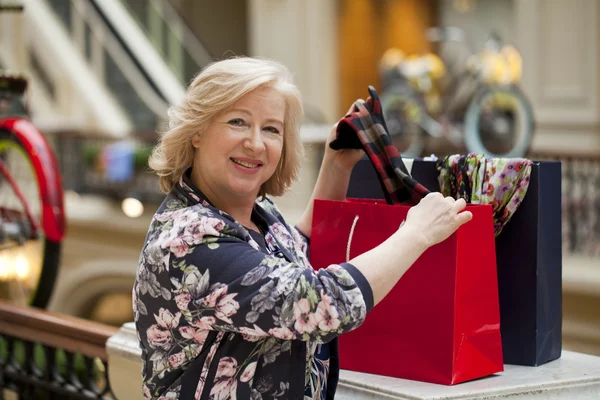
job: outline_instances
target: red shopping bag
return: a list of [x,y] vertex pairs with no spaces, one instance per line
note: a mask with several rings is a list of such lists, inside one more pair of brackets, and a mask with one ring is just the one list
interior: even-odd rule
[[[386,297],[370,312],[362,326],[339,337],[340,365],[342,369],[414,380],[450,385],[486,376],[503,370],[503,364],[494,237],[491,205],[468,205],[474,218],[445,241],[428,249],[405,274]],[[344,262],[377,246],[395,232],[407,215],[409,207],[368,200],[353,199],[344,201],[315,200],[311,240],[310,257],[312,265],[317,269]]]

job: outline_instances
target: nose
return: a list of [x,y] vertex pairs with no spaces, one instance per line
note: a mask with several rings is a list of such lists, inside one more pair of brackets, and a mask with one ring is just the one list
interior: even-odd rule
[[250,135],[245,138],[244,144],[244,148],[254,153],[259,153],[265,150],[265,145],[263,139],[262,133],[259,126],[250,130]]

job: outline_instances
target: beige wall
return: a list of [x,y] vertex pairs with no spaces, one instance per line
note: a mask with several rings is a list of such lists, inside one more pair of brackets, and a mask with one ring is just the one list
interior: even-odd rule
[[506,43],[514,43],[515,39],[514,24],[514,0],[485,0],[469,1],[465,2],[472,7],[468,12],[460,12],[455,6],[457,0],[439,0],[439,11],[442,24],[446,26],[459,26],[464,30],[474,49],[478,49],[482,47],[490,33],[495,32],[499,34]]
[[304,97],[307,114],[312,118],[324,118],[328,123],[333,122],[339,118],[338,108],[336,34],[336,0],[299,0],[289,1],[267,0],[170,0],[188,21],[190,25],[212,55],[217,58],[241,54],[271,58],[281,62],[290,69]]
[[600,154],[600,121],[599,84],[600,60],[598,48],[600,11],[599,0],[514,0],[515,36],[518,43],[528,61],[524,66],[524,87],[534,105],[539,133],[534,144],[540,147],[551,146],[595,154]]
[[329,124],[340,118],[338,104],[338,68],[336,22],[337,0],[308,0],[304,1],[280,0],[248,0],[249,34],[249,55],[272,58],[285,64],[294,74],[295,83],[299,86],[304,98],[306,108],[311,111],[318,110]]

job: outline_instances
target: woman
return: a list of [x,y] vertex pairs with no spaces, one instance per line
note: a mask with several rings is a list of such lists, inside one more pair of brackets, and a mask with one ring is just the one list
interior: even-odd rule
[[[336,337],[361,325],[366,315],[388,292],[426,248],[445,239],[472,216],[464,210],[465,203],[433,194],[411,209],[403,226],[383,244],[346,263],[314,272],[306,256],[311,230],[313,198],[343,200],[347,191],[351,169],[363,154],[356,150],[333,151],[327,144],[318,179],[309,205],[295,228],[288,225],[267,195],[281,196],[297,177],[302,156],[299,128],[302,116],[301,99],[288,71],[276,62],[248,58],[236,58],[210,64],[192,82],[182,103],[170,110],[170,128],[162,136],[149,164],[158,173],[162,190],[169,194],[153,218],[141,255],[133,295],[133,304],[143,361],[143,392],[147,399],[266,399],[333,398],[337,384],[338,368]],[[328,143],[336,136],[333,128]]]

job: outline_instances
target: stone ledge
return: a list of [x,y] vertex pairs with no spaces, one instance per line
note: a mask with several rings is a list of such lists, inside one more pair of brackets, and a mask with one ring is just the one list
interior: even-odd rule
[[337,398],[342,399],[412,399],[417,400],[484,399],[503,399],[519,396],[524,399],[597,399],[600,395],[600,357],[564,351],[562,358],[539,367],[505,366],[505,371],[485,378],[452,386],[438,385],[342,370],[340,374],[340,381]]
[[122,326],[117,334],[108,339],[106,346],[109,357],[118,357],[127,359],[131,361],[138,362],[141,364],[140,357],[141,359],[142,352],[139,346],[134,322],[128,322]]
[[[526,367],[506,365],[505,371],[485,378],[452,386],[439,385],[342,370],[336,398],[340,400],[353,399],[370,399],[439,400],[478,399],[507,399],[517,397],[524,400],[540,400],[577,399],[590,400],[600,398],[600,357],[591,356],[567,351],[563,351],[562,358],[539,367]],[[109,359],[109,379],[118,398],[133,398],[141,386],[141,368],[140,351],[134,323],[123,324],[119,333],[109,339],[106,346]]]

